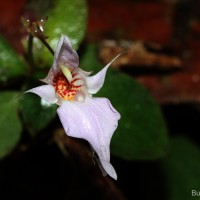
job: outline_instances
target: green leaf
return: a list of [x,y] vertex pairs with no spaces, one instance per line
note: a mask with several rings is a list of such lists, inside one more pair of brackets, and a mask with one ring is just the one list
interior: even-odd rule
[[0,95],[0,144],[0,159],[7,155],[7,154],[11,152],[18,142],[21,135],[22,128],[18,114],[18,106],[19,102],[18,101],[18,97],[19,93],[17,92],[1,92]]
[[117,71],[112,70],[107,74],[107,78],[104,86],[98,95],[109,98],[114,106],[122,116],[119,122],[119,126],[113,138],[111,145],[111,149],[113,154],[120,156],[127,159],[154,159],[164,155],[167,151],[168,147],[168,140],[166,128],[162,114],[158,105],[153,98],[147,91],[147,90],[129,77]]
[[[121,115],[121,119],[119,121],[119,125],[112,139],[111,144],[111,153],[112,153],[125,159],[134,160],[132,159],[142,160],[155,159],[160,157],[164,155],[168,152],[168,137],[165,123],[160,109],[158,105],[155,101],[153,97],[148,93],[146,89],[135,81],[130,77],[124,74],[119,71],[114,70],[110,68],[107,73],[106,78],[104,85],[100,91],[97,95],[100,97],[105,97],[109,99],[113,105]],[[96,59],[95,53],[96,51],[94,46],[89,46],[89,47],[83,58],[81,64],[85,71],[84,65],[87,65],[86,71],[91,71],[99,66],[99,63]]]
[[[48,6],[46,1],[38,1],[34,2],[34,6],[37,6],[39,11],[37,12],[42,12],[40,16],[44,18],[48,16],[48,20],[44,27],[44,34],[48,37],[47,41],[54,51],[60,38],[62,34],[67,35],[72,43],[73,48],[77,49],[84,36],[86,28],[87,9],[87,5],[85,0],[57,0],[52,2],[51,0]],[[34,38],[34,54],[36,61],[38,61],[39,66],[43,65],[42,64],[50,66],[52,65],[53,57],[43,44],[38,40]],[[39,7],[49,7],[43,10]]]
[[6,81],[8,78],[13,77],[19,76],[21,75],[25,75],[27,69],[26,68],[24,63],[20,57],[16,54],[12,48],[5,40],[1,35],[0,37],[0,81]]
[[199,199],[200,197],[194,196],[192,196],[192,190],[198,191],[199,193],[200,189],[200,151],[198,147],[192,142],[186,139],[187,138],[181,138],[180,137],[172,139],[171,144],[171,150],[169,155],[162,161],[162,165],[163,171],[165,175],[165,183],[168,194],[167,198],[165,199],[172,200],[190,200]]
[[21,102],[21,110],[23,121],[24,121],[27,128],[31,135],[34,136],[47,126],[53,119],[55,117],[56,111],[56,105],[51,105],[46,102],[42,101],[42,99],[38,96],[34,94],[28,93],[26,94],[25,94]]
[[72,44],[75,49],[77,49],[84,36],[86,28],[87,12],[87,5],[85,0],[57,0],[54,8],[48,12],[47,13],[49,17],[48,21],[46,25],[45,30],[47,34],[50,38],[50,46],[51,44],[54,49],[56,47],[58,39],[60,38],[61,34],[66,34],[71,40]]
[[84,52],[83,53],[82,57],[80,59],[80,66],[83,70],[88,71],[92,71],[92,72],[96,71],[96,74],[100,69],[101,71],[101,67],[103,68],[102,64],[97,58],[97,46],[94,44],[89,44],[86,48]]

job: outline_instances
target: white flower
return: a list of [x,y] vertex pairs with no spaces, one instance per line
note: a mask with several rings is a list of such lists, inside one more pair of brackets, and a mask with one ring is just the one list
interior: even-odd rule
[[96,152],[98,156],[101,169],[115,179],[117,179],[117,175],[113,167],[110,163],[110,141],[112,136],[118,125],[118,120],[120,119],[120,115],[113,107],[108,99],[104,98],[98,98],[92,97],[92,94],[96,94],[103,85],[107,69],[110,65],[118,56],[103,68],[100,72],[93,76],[89,76],[90,72],[86,72],[79,68],[79,59],[75,50],[73,50],[70,42],[67,36],[61,36],[54,57],[53,65],[44,81],[47,85],[40,86],[27,91],[27,92],[31,92],[36,94],[46,101],[52,104],[56,103],[60,106],[57,110],[58,115],[67,135],[78,138],[82,138],[88,141]]

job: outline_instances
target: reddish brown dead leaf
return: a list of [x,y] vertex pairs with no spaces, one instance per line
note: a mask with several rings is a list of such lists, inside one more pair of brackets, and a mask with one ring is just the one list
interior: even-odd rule
[[200,41],[191,41],[190,43],[190,47],[189,47],[191,55],[191,59],[187,61],[186,60],[185,66],[186,66],[183,70],[175,72],[175,73],[163,75],[162,76],[158,75],[147,76],[143,75],[144,76],[137,77],[137,80],[148,88],[151,92],[157,99],[160,103],[169,103],[174,102],[172,103],[189,102],[200,102],[200,47]]
[[[102,41],[102,39],[122,39],[141,40],[145,42],[145,43],[154,42],[160,45],[173,46],[179,51],[182,58],[182,64],[183,68],[170,73],[165,73],[159,74],[154,71],[150,74],[137,75],[133,76],[141,83],[147,87],[160,103],[183,102],[200,102],[200,40],[199,42],[200,31],[198,19],[195,22],[194,16],[198,16],[198,12],[194,10],[195,14],[190,10],[187,12],[188,16],[185,16],[185,10],[179,10],[183,8],[188,10],[186,4],[182,8],[180,0],[180,7],[174,7],[174,5],[163,1],[150,2],[140,1],[135,2],[130,0],[120,1],[112,0],[108,1],[104,0],[89,0],[89,15],[88,32],[87,36],[89,41]],[[159,57],[151,54],[149,55],[143,52],[148,59],[142,62],[147,66],[149,61],[151,63],[155,62],[162,67],[164,62],[166,66],[172,65],[171,63],[180,63],[176,61],[177,57],[172,59],[163,54]],[[127,63],[124,57],[117,63],[120,64]],[[131,61],[134,66],[136,62],[140,63],[143,61],[137,58],[137,61]],[[176,36],[177,41],[172,40],[172,36]],[[106,49],[106,54],[110,54],[110,50]],[[122,49],[117,49],[116,54],[121,50]],[[198,9],[193,6],[192,9]],[[136,59],[134,56],[132,59]],[[170,60],[170,64],[167,62]],[[178,64],[172,64],[176,66]]]
[[151,49],[155,49],[157,51],[153,52],[148,50],[145,46],[144,42],[140,41],[133,41],[135,42],[127,41],[123,41],[117,42],[113,40],[106,40],[101,44],[100,53],[100,57],[104,64],[108,63],[112,58],[119,54],[123,52],[126,52],[118,58],[112,65],[112,66],[116,68],[120,68],[122,66],[126,66],[134,68],[137,68],[142,66],[142,68],[149,68],[170,69],[174,69],[181,68],[182,66],[182,62],[180,58],[176,56],[170,56],[163,53],[160,53],[159,50],[162,51],[162,46],[159,45],[154,43],[153,45],[151,42]]

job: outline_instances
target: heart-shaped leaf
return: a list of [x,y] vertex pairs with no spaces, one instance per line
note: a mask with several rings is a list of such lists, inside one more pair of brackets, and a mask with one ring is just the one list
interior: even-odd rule
[[18,57],[20,56],[16,54],[12,48],[1,35],[0,38],[0,81],[6,81],[8,78],[23,75],[25,75],[27,70],[23,61],[22,58]]
[[17,92],[1,92],[0,95],[0,158],[2,158],[12,151],[18,142],[21,135],[22,128],[20,120],[18,114],[18,107],[19,99],[18,97],[19,93]]

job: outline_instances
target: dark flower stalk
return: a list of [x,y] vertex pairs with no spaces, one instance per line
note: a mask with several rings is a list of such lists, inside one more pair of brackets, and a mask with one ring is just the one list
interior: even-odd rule
[[[29,35],[29,45],[28,50],[29,48],[29,54],[32,54],[32,43],[33,37],[35,37],[39,39],[47,48],[54,57],[54,53],[53,49],[50,46],[46,41],[46,37],[47,38],[44,34],[44,26],[48,18],[43,19],[34,21],[35,20],[31,20],[24,18],[22,18],[22,23],[25,28],[26,31]],[[31,55],[30,57],[32,57]]]

